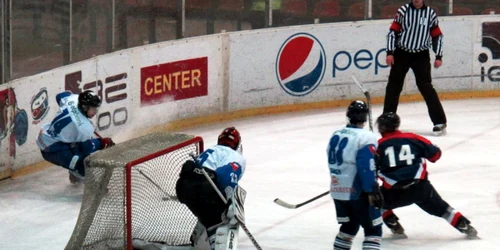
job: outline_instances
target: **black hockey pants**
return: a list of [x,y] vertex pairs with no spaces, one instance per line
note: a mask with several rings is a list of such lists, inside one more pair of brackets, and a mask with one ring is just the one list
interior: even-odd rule
[[427,180],[419,180],[414,184],[404,189],[390,188],[392,189],[381,188],[382,195],[384,196],[384,209],[388,210],[415,204],[428,213],[435,216],[442,217],[447,211],[449,207],[448,203],[442,199],[431,183]]

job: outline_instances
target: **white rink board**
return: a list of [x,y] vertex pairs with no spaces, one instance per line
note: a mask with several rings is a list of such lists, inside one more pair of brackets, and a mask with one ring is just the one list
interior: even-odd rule
[[[392,20],[381,20],[350,23],[298,26],[260,31],[248,31],[230,35],[231,47],[230,65],[231,81],[230,106],[236,110],[241,109],[307,102],[325,101],[335,99],[353,98],[361,96],[359,89],[352,85],[351,74],[356,75],[359,80],[366,83],[373,96],[383,96],[390,69],[385,62],[385,55],[386,37]],[[309,94],[297,97],[284,91],[279,84],[276,71],[277,57],[281,47],[288,38],[299,33],[307,33],[317,38],[323,47],[326,55],[326,67],[324,75],[318,87]],[[441,20],[440,25],[444,35],[444,48],[443,67],[432,72],[436,85],[436,89],[443,91],[473,90],[472,80],[469,76],[473,74],[473,59],[474,54],[471,49],[479,22],[477,18],[470,18],[454,17]],[[407,83],[403,94],[419,93],[414,84],[414,76],[410,69],[406,79]],[[435,56],[431,51],[431,59],[433,63]],[[255,41],[250,44],[246,41]]]
[[[55,95],[60,92],[64,91],[64,78],[65,72],[72,72],[78,69],[84,69],[88,70],[92,69],[95,79],[95,70],[96,60],[89,60],[87,61],[78,63],[73,65],[69,65],[56,70],[46,72],[29,77],[20,79],[12,82],[10,86],[14,91],[16,95],[17,105],[17,109],[26,110],[28,117],[28,124],[27,139],[25,143],[20,145],[16,142],[15,149],[15,160],[11,166],[13,170],[17,170],[26,165],[41,161],[42,159],[38,148],[35,143],[35,139],[41,127],[45,122],[49,122],[55,115],[58,110],[58,105],[56,101]],[[32,98],[44,87],[48,94],[48,109],[44,119],[36,121],[33,119],[32,108]],[[0,147],[4,148],[7,144],[2,143]],[[2,161],[6,158],[2,157]]]
[[[91,89],[102,92],[103,104],[97,116],[93,121],[102,135],[112,137],[121,132],[142,131],[153,126],[188,118],[199,117],[247,109],[345,99],[362,98],[361,92],[351,79],[352,73],[365,83],[373,96],[383,96],[390,68],[385,66],[385,54],[386,38],[391,20],[351,22],[286,27],[219,34],[159,43],[114,52],[33,76],[18,79],[0,86],[0,92],[10,88],[14,89],[17,101],[16,110],[25,110],[28,115],[28,129],[27,140],[21,145],[10,143],[13,123],[8,119],[6,138],[0,139],[0,175],[7,169],[18,170],[27,165],[43,161],[34,140],[42,124],[50,121],[59,107],[55,102],[55,95],[64,90],[68,83],[78,90]],[[486,16],[440,17],[440,24],[444,37],[444,51],[443,66],[439,69],[432,69],[434,87],[441,92],[485,90],[500,90],[500,58],[493,58],[499,53],[483,46],[483,23],[491,23],[495,27],[500,24],[500,15]],[[151,88],[157,82],[145,84],[142,69],[151,69],[153,73],[156,66],[159,81],[172,74],[185,74],[191,76],[191,86],[185,85],[186,89],[176,86],[176,92],[161,92],[164,98],[152,104],[145,105],[141,88],[147,85]],[[42,118],[36,119],[31,109],[32,100],[44,87],[48,92],[48,108]],[[309,74],[314,81],[304,81],[304,85],[293,85],[296,91],[302,86],[305,93],[292,95],[290,90],[280,85],[279,79],[286,85]],[[418,93],[411,70],[407,75],[403,94]],[[196,69],[202,61],[205,86],[193,92],[194,79],[202,79]],[[307,38],[306,45],[310,47],[311,55],[302,61],[294,59],[308,54],[308,50],[302,50],[304,41],[298,34]],[[184,92],[190,92],[192,96],[177,98]],[[492,37],[500,41],[499,34]],[[174,69],[174,73],[168,71],[170,66]],[[165,80],[160,83],[165,90]],[[282,60],[283,64],[277,64],[278,59]],[[435,59],[432,51],[430,59]]]
[[[21,145],[15,145],[15,157],[9,157],[11,147],[7,138],[0,142],[0,154],[1,158],[0,173],[8,168],[18,170],[27,165],[39,162],[43,159],[35,142],[36,136],[43,124],[51,121],[59,108],[54,97],[69,85],[80,90],[92,90],[100,95],[103,101],[97,115],[92,120],[98,131],[102,136],[113,136],[119,133],[134,131],[140,131],[147,128],[188,117],[213,114],[222,112],[223,102],[222,92],[223,76],[219,70],[223,67],[222,56],[222,40],[219,35],[201,38],[185,40],[168,43],[150,45],[116,52],[59,68],[33,76],[19,79],[2,86],[1,90],[8,88],[13,88],[17,98],[17,108],[26,110],[28,114],[28,133],[26,142]],[[170,100],[157,105],[140,107],[140,94],[141,68],[154,65],[188,59],[197,57],[207,57],[208,79],[208,94],[204,96],[176,101]],[[42,87],[47,88],[49,109],[43,119],[34,125],[31,113],[31,98],[39,92]],[[12,129],[8,131],[8,136],[12,133]]]
[[[136,108],[135,113],[137,116],[136,121],[143,121],[142,123],[138,123],[136,127],[148,127],[152,125],[156,125],[186,118],[204,115],[214,114],[222,112],[223,98],[223,74],[221,71],[224,66],[222,55],[222,51],[226,50],[223,46],[222,40],[220,35],[214,35],[196,39],[187,39],[175,42],[155,44],[132,49],[133,59],[135,66],[133,70],[133,82],[138,84],[133,87],[134,100],[140,100],[139,90],[140,76],[140,67],[146,67],[158,64],[174,62],[191,58],[208,57],[208,95],[177,101],[168,101],[161,104],[141,107],[138,101],[134,105]],[[152,117],[151,114],[157,114]]]

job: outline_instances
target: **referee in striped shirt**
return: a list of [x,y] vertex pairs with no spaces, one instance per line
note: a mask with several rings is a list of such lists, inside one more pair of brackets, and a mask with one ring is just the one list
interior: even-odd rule
[[442,58],[443,54],[442,43],[443,35],[439,27],[437,15],[433,9],[425,5],[424,0],[412,0],[411,2],[400,7],[387,35],[387,53],[386,62],[391,68],[385,96],[384,107],[384,113],[389,112],[396,112],[405,77],[411,67],[416,79],[416,84],[426,103],[431,120],[434,123],[433,132],[438,135],[445,133],[447,119],[437,93],[432,84],[430,58],[429,50],[432,48],[436,55],[434,62],[434,67],[439,68],[442,64]]

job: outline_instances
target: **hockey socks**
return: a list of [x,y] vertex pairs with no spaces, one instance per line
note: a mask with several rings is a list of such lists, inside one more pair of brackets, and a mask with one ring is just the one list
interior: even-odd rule
[[381,245],[381,237],[373,236],[367,236],[363,242],[362,249],[365,250],[379,250]]
[[352,245],[352,243],[354,236],[346,234],[346,233],[339,232],[336,237],[335,239],[334,246],[334,250],[350,250]]

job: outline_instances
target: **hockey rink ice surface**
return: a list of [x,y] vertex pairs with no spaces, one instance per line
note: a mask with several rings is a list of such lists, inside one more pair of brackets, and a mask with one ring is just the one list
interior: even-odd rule
[[[285,250],[324,250],[333,248],[333,242],[339,227],[336,221],[334,205],[329,195],[297,209],[287,209],[274,204],[273,200],[278,197],[290,203],[300,203],[328,190],[330,177],[327,166],[326,147],[332,133],[345,124],[345,108],[320,110],[250,118],[190,129],[182,132],[203,136],[206,148],[216,143],[217,136],[225,126],[234,126],[241,131],[244,155],[247,159],[247,170],[240,183],[248,192],[245,204],[247,226],[264,249]],[[398,111],[402,119],[401,130],[422,134],[442,149],[442,158],[436,163],[428,163],[429,178],[442,197],[470,220],[482,239],[469,241],[443,219],[429,215],[413,205],[395,210],[409,238],[405,239],[392,239],[388,228],[384,226],[382,249],[500,249],[500,99],[469,100],[444,101],[443,105],[448,117],[448,132],[446,136],[436,137],[431,134],[432,126],[424,102],[401,104]],[[73,186],[69,184],[67,171],[58,167],[52,167],[47,170],[15,179],[0,181],[0,249],[40,249],[55,250],[64,248],[74,228],[80,208],[83,186]],[[254,249],[244,232],[240,230],[238,249]],[[361,249],[363,234],[362,228],[355,238],[352,249]],[[374,121],[382,110],[382,105],[375,105],[373,109]],[[120,137],[115,137],[117,142],[121,142]]]

